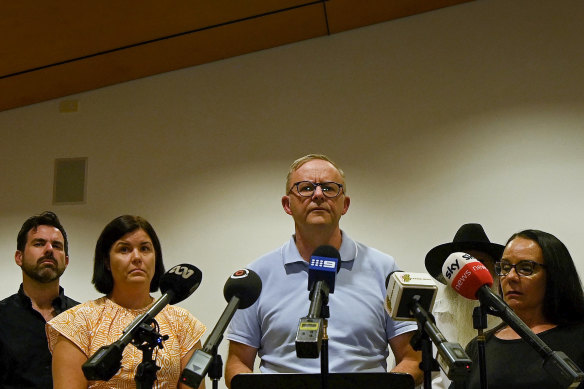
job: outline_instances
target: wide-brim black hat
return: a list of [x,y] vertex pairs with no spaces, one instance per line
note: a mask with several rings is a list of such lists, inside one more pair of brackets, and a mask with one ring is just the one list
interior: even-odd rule
[[501,258],[505,246],[499,244],[491,243],[481,225],[476,223],[470,223],[462,225],[455,235],[452,242],[439,245],[430,250],[427,254],[425,260],[425,266],[428,272],[438,281],[445,283],[442,274],[442,266],[449,255],[455,252],[463,252],[470,250],[480,251],[490,255],[496,261]]

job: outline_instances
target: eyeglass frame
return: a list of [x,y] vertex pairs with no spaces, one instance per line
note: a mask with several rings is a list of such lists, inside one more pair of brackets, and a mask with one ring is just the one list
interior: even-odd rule
[[[522,260],[515,264],[512,264],[507,261],[505,263],[512,267],[506,274],[500,274],[502,261],[498,261],[494,263],[494,269],[496,274],[501,277],[506,277],[510,273],[513,268],[518,276],[527,277],[533,276],[539,272],[534,271],[539,267],[546,269],[547,265],[539,263],[535,261],[531,260]],[[528,275],[522,274],[517,270],[517,266],[522,263],[530,263],[532,266],[532,272]]]
[[[313,196],[316,191],[316,187],[321,187],[321,191],[326,198],[334,199],[338,197],[342,193],[344,193],[344,185],[333,181],[322,182],[320,183],[307,180],[303,180],[295,183],[289,188],[288,194],[292,192],[295,186],[296,188],[296,193],[300,196],[304,198],[308,198]],[[307,196],[301,194],[298,188],[299,184],[304,182],[309,183],[315,187],[312,194]],[[322,190],[322,186],[327,184],[334,184],[339,186],[339,190],[336,195],[331,197],[326,195],[326,192]]]

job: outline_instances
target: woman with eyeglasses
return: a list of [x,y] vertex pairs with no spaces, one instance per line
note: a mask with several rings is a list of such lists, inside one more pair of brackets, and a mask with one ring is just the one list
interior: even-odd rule
[[[562,351],[583,370],[584,367],[584,293],[573,261],[565,245],[553,235],[537,230],[525,230],[515,234],[508,240],[501,259],[495,263],[495,270],[500,278],[500,293],[506,303],[510,306],[520,319],[554,351]],[[511,328],[504,323],[487,332],[485,347],[488,388],[543,389],[564,388],[542,368],[543,358]],[[470,377],[466,384],[468,388],[477,389],[481,388],[479,373],[477,338],[467,345],[467,353],[473,361]]]

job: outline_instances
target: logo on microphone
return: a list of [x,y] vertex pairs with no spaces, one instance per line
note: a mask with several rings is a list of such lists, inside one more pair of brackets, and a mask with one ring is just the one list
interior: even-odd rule
[[465,283],[466,280],[471,277],[472,273],[470,270],[465,270],[465,272],[460,275],[457,280],[456,285],[453,284],[452,286],[455,290],[460,291],[461,287],[463,287]]
[[458,262],[458,260],[456,260],[451,264],[446,266],[445,274],[446,278],[451,279],[455,271],[460,269],[460,265]]
[[314,267],[330,269],[336,269],[337,262],[332,260],[320,259],[317,257],[312,257],[310,263],[310,267]]
[[194,274],[194,270],[192,270],[185,266],[177,265],[169,270],[168,273],[173,274],[173,273],[181,276],[185,279],[187,279],[193,275]]
[[233,279],[237,279],[246,278],[249,274],[249,270],[247,269],[239,269],[232,274],[230,278]]

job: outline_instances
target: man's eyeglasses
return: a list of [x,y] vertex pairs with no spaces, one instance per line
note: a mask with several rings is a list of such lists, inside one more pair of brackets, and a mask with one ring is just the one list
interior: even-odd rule
[[502,261],[496,262],[494,266],[496,274],[500,276],[507,276],[514,267],[517,274],[521,276],[529,276],[533,275],[538,267],[546,268],[546,266],[537,262],[529,260],[523,260],[514,265],[513,265],[506,261]]
[[309,181],[301,181],[293,184],[288,193],[290,193],[295,187],[298,194],[303,197],[313,197],[316,187],[320,187],[324,196],[328,198],[334,198],[340,195],[343,189],[343,185],[335,182],[329,182],[317,183]]

